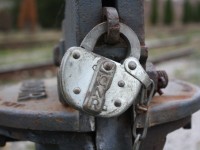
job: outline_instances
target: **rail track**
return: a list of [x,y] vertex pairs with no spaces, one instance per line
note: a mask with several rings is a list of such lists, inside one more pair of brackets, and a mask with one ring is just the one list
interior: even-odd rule
[[[56,76],[56,68],[53,62],[46,62],[46,63],[34,65],[27,65],[19,66],[11,68],[1,69],[0,72],[0,82],[9,81],[19,81],[24,80],[30,78],[39,78]],[[166,61],[180,58],[187,57],[192,54],[193,54],[194,50],[195,49],[189,48],[187,49],[181,49],[173,52],[169,52],[164,55],[165,56],[160,56],[156,57],[151,60],[153,63],[157,65],[158,64]]]
[[46,63],[35,65],[26,65],[18,67],[11,68],[0,70],[0,83],[5,83],[14,81],[18,81],[25,80],[31,78],[42,78],[47,77],[45,78],[51,77],[56,75],[56,68],[52,62],[48,62]]

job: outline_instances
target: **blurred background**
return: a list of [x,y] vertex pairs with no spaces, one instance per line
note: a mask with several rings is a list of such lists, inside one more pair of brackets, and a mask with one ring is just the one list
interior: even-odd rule
[[[56,69],[53,64],[53,49],[54,47],[62,36],[61,27],[64,14],[65,0],[0,0],[0,85],[2,86],[19,82],[19,81],[34,78],[53,78],[56,74]],[[199,67],[200,63],[200,0],[145,0],[145,19],[146,43],[149,48],[149,59],[155,63],[158,69],[166,70],[170,77],[170,79],[177,78],[191,82],[197,85],[200,85],[200,71]],[[197,112],[193,117],[192,122],[193,130],[185,130],[181,129],[169,135],[167,139],[165,150],[200,150],[200,112]],[[5,148],[0,148],[0,150],[34,150],[34,144],[29,142],[27,143],[21,142],[19,143],[8,143]]]
[[55,69],[53,65],[53,49],[60,39],[62,37],[61,28],[62,21],[64,17],[64,13],[65,1],[63,0],[0,0],[0,84],[7,84],[30,78],[46,78],[50,77],[55,76]]

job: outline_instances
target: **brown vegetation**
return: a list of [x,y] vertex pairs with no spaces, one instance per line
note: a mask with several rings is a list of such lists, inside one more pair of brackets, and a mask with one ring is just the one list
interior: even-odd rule
[[34,0],[22,0],[21,3],[20,7],[20,11],[18,21],[18,26],[20,29],[24,29],[27,28],[32,31],[34,31],[37,25],[38,21],[37,11],[36,6],[36,1]]

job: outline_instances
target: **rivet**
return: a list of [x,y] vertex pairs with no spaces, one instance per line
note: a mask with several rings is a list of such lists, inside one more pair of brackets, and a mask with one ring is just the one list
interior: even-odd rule
[[114,105],[117,107],[121,107],[121,101],[119,100],[115,100]]
[[73,54],[73,58],[75,59],[79,59],[80,57],[80,53],[77,51],[76,50]]
[[120,87],[124,87],[125,86],[125,82],[122,80],[118,82],[118,86]]
[[130,61],[132,62],[129,62],[128,66],[130,70],[135,70],[137,66],[137,65],[134,61]]
[[76,94],[80,94],[81,90],[80,88],[76,88],[72,91]]

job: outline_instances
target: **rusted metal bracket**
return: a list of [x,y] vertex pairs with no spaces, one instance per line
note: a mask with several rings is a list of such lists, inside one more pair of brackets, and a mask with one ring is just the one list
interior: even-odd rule
[[107,22],[107,31],[106,42],[109,44],[117,44],[115,43],[119,42],[120,36],[120,29],[119,16],[117,11],[116,8],[112,7],[104,7],[103,10],[103,16]]

